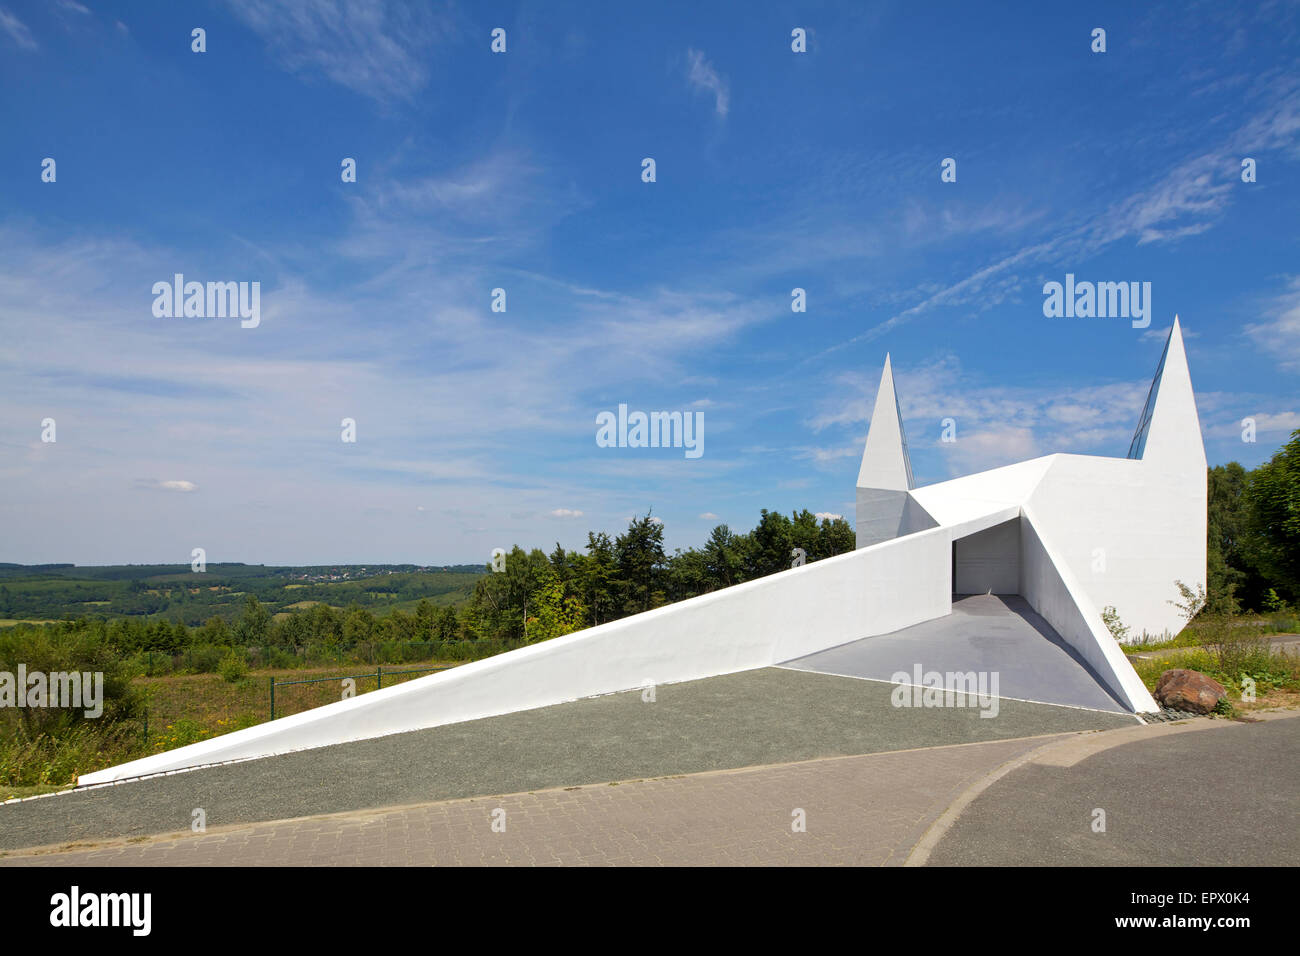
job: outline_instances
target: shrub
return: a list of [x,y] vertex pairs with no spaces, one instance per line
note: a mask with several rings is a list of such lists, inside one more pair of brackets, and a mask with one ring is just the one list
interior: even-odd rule
[[[24,629],[14,633],[0,632],[0,670],[15,673],[21,663],[29,673],[79,672],[103,675],[103,713],[95,720],[108,723],[137,716],[140,696],[131,685],[131,670],[102,637],[86,632],[57,632],[52,629]],[[28,740],[34,740],[41,734],[61,735],[70,728],[87,721],[81,709],[24,707],[0,709],[0,736],[15,734],[14,726],[21,723]]]
[[110,724],[85,721],[57,735],[42,733],[31,734],[20,725],[12,735],[6,734],[0,737],[0,785],[29,787],[50,785],[61,786],[74,783],[78,774],[140,757],[141,741],[138,729],[131,723]]
[[216,669],[220,677],[227,682],[236,683],[248,675],[249,669],[243,652],[231,649],[220,661]]
[[1202,614],[1198,621],[1198,630],[1201,644],[1215,661],[1215,676],[1235,680],[1239,674],[1270,670],[1272,662],[1268,644],[1257,628],[1226,615]]
[[217,672],[219,667],[231,653],[227,649],[211,645],[199,645],[186,651],[182,664],[187,672],[196,674],[211,673]]
[[1166,602],[1176,607],[1189,625],[1204,609],[1207,602],[1207,595],[1203,584],[1197,584],[1195,591],[1180,580],[1175,580],[1175,586],[1181,595],[1182,601],[1170,600]]
[[1126,643],[1129,629],[1127,625],[1123,625],[1116,608],[1112,606],[1107,606],[1102,611],[1101,616],[1112,636],[1118,643]]

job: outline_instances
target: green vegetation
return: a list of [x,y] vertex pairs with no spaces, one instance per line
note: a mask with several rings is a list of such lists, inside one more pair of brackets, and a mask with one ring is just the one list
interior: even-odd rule
[[1228,613],[1240,610],[1278,612],[1300,604],[1300,430],[1296,430],[1270,461],[1249,472],[1236,462],[1208,469],[1208,499],[1207,610],[1212,613]]
[[[526,552],[517,546],[506,556],[504,571],[479,578],[470,602],[456,623],[462,636],[534,642],[610,621],[790,568],[794,548],[802,548],[809,562],[854,550],[856,535],[844,519],[819,519],[806,509],[789,517],[763,509],[758,525],[748,534],[735,534],[725,525],[716,526],[702,549],[677,550],[671,557],[664,553],[662,525],[650,514],[632,519],[626,532],[611,540],[607,533],[589,533],[586,554],[565,551],[558,543],[549,557],[539,549]],[[449,619],[444,622],[444,634],[451,626]]]
[[[719,524],[702,547],[665,554],[662,525],[649,514],[633,518],[624,534],[589,533],[585,552],[511,549],[499,574],[486,567],[349,566],[284,568],[221,563],[196,574],[187,566],[0,566],[0,641],[0,671],[91,671],[105,674],[104,715],[91,721],[75,710],[0,709],[0,793],[34,793],[70,784],[77,775],[265,720],[270,675],[357,673],[357,665],[451,664],[496,654],[790,568],[795,548],[812,562],[854,549],[853,528],[842,519],[820,520],[806,509],[787,516],[764,510],[752,532],[738,534]],[[1249,472],[1236,463],[1209,469],[1207,588],[1180,588],[1189,626],[1172,644],[1179,654],[1136,663],[1149,686],[1168,667],[1186,666],[1212,675],[1237,695],[1253,680],[1260,695],[1300,695],[1300,667],[1296,658],[1270,654],[1261,636],[1269,630],[1295,629],[1300,592],[1300,437],[1298,430],[1269,462]],[[277,701],[277,714],[337,700],[337,684],[298,685]],[[1114,607],[1106,609],[1107,625],[1119,637],[1127,631]],[[1244,608],[1266,615],[1246,620],[1232,616]]]
[[1126,642],[1130,628],[1123,624],[1115,607],[1107,606],[1101,611],[1101,616],[1112,637],[1118,642],[1122,643]]
[[142,698],[121,655],[96,635],[82,631],[61,632],[55,627],[20,627],[0,632],[0,670],[16,673],[19,662],[25,665],[28,673],[85,672],[103,674],[103,713],[98,719],[86,719],[84,711],[46,707],[0,707],[0,783],[40,788],[66,784],[91,765],[105,766],[134,754],[139,738],[131,729],[142,711]]
[[[1227,689],[1234,709],[1250,710],[1256,707],[1291,706],[1300,703],[1300,659],[1297,655],[1271,652],[1262,627],[1229,615],[1204,615],[1184,632],[1191,645],[1181,645],[1173,652],[1132,661],[1136,671],[1149,689],[1153,690],[1160,675],[1166,670],[1180,668],[1198,671],[1215,679]],[[1253,688],[1256,701],[1243,701],[1242,694],[1248,688]]]
[[85,616],[165,618],[196,628],[216,615],[232,626],[242,613],[247,595],[253,595],[273,613],[312,601],[341,607],[352,605],[376,610],[390,608],[413,609],[421,599],[445,605],[467,599],[484,568],[475,566],[422,569],[409,565],[387,566],[274,567],[210,563],[202,574],[191,571],[190,565],[136,565],[82,568],[71,565],[24,566],[0,563],[0,626],[18,620],[59,620]]
[[[0,712],[0,786],[1,793],[32,793],[73,783],[75,775],[245,727],[267,718],[270,675],[364,674],[357,665],[446,664],[474,660],[789,568],[793,548],[803,548],[809,562],[854,549],[854,533],[843,519],[820,521],[805,509],[789,517],[763,510],[757,528],[745,535],[717,526],[703,549],[664,553],[662,525],[650,515],[633,519],[623,535],[589,534],[587,553],[512,549],[500,574],[465,566],[436,570],[406,567],[280,568],[223,564],[195,574],[188,567],[40,568],[0,567],[0,609],[9,617],[66,615],[56,623],[25,622],[0,630],[0,670],[101,671],[107,676],[105,715],[87,720],[77,711],[10,709]],[[339,699],[337,683],[295,685],[276,695],[278,716]],[[358,692],[374,689],[376,679],[358,680]],[[384,686],[417,675],[384,675]]]

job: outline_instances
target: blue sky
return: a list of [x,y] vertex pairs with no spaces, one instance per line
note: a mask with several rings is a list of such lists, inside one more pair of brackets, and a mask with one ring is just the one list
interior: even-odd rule
[[[1084,13],[1048,4],[541,4],[326,2],[122,3],[0,2],[0,562],[186,562],[196,546],[213,561],[280,563],[483,561],[495,546],[583,546],[588,529],[617,531],[652,506],[672,548],[700,544],[719,521],[747,530],[762,507],[852,515],[855,478],[883,358],[891,353],[918,484],[1059,451],[1124,456],[1173,314],[1181,315],[1209,462],[1260,463],[1300,424],[1300,4],[1097,4]],[[152,285],[178,272],[195,281],[260,281],[262,324],[251,330],[230,319],[154,318]],[[678,449],[598,448],[594,418],[618,407],[704,412],[705,454],[691,461]],[[1042,285],[1070,273],[1082,280],[1151,282],[1153,319],[1145,330],[1122,318],[1045,318]],[[342,158],[357,159],[357,183],[340,181]],[[357,420],[357,442],[340,441],[342,418]],[[957,160],[957,182],[940,182],[943,158]],[[807,30],[808,52],[791,52],[793,28]],[[792,288],[807,290],[807,312],[791,312]],[[491,312],[491,289],[506,289],[507,312]],[[943,418],[956,419],[957,442],[940,442]],[[1257,443],[1240,440],[1245,416],[1257,420]],[[642,158],[655,158],[657,182],[641,182]],[[1257,182],[1240,181],[1244,157],[1257,161]],[[207,52],[191,52],[192,28],[205,29]],[[1106,53],[1091,52],[1093,28],[1106,29]],[[44,418],[56,419],[57,442],[40,441]],[[56,159],[57,181],[41,182],[43,158]],[[490,52],[495,27],[506,30],[506,53]]]

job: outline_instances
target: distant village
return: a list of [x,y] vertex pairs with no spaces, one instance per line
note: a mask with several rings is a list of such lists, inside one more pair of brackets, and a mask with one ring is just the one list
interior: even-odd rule
[[410,566],[404,565],[371,568],[364,566],[345,566],[307,569],[300,573],[291,573],[285,576],[294,581],[306,583],[319,583],[353,581],[371,577],[396,574],[462,571],[469,567],[473,570],[482,570],[479,566]]

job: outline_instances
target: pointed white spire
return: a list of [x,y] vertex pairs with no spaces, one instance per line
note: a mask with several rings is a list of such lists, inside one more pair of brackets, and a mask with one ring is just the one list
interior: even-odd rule
[[1129,456],[1159,463],[1162,467],[1183,468],[1203,472],[1206,467],[1206,458],[1179,319],[1176,315],[1149,393],[1146,405]]
[[902,491],[911,490],[914,486],[911,467],[892,372],[890,357],[887,352],[859,472],[857,487]]

